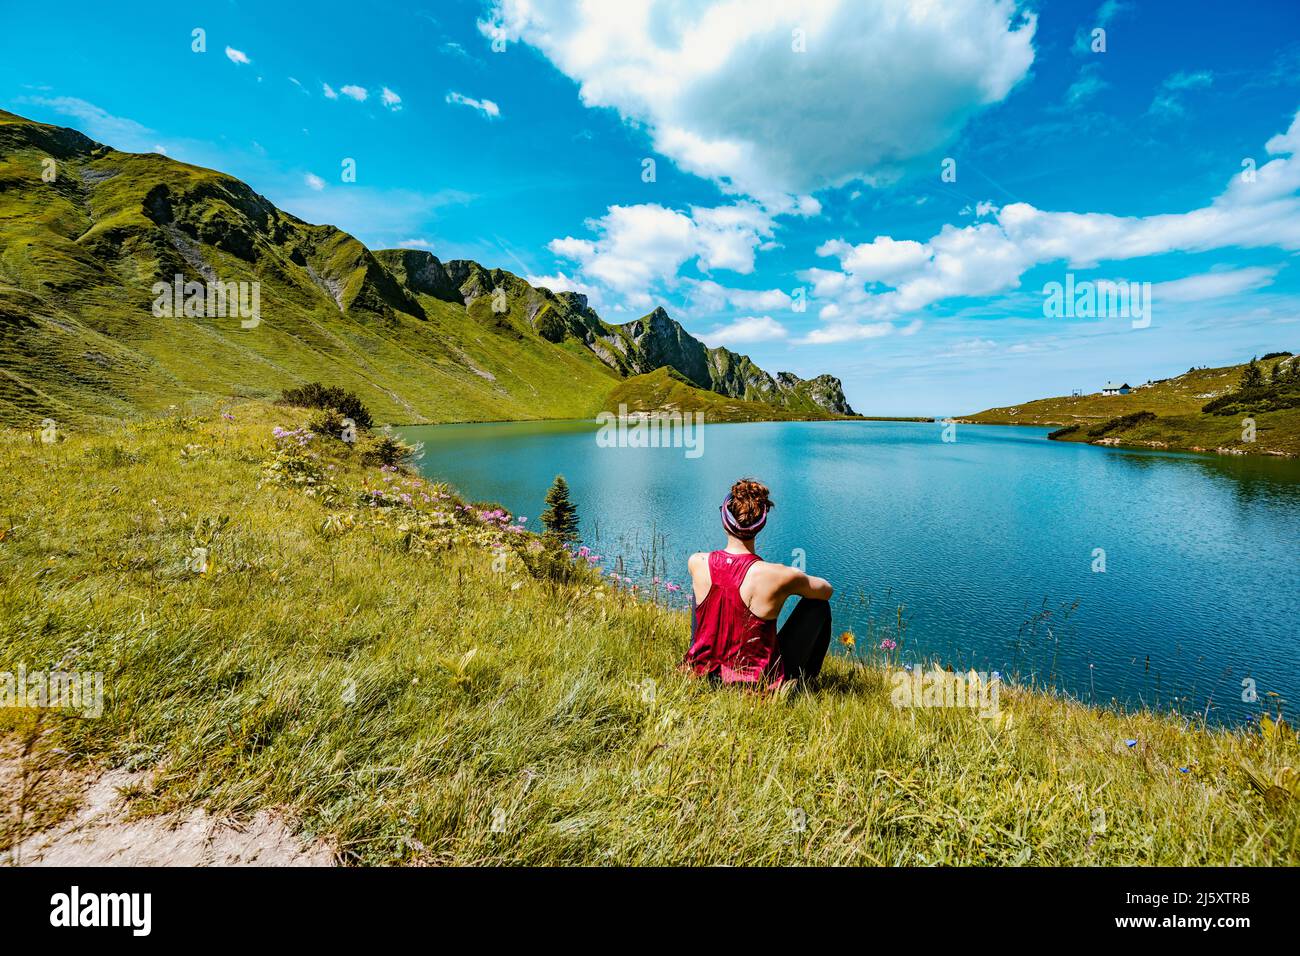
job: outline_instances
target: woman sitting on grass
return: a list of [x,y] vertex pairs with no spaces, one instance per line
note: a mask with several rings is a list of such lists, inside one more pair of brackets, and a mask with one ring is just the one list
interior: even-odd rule
[[[829,645],[831,626],[829,599],[834,591],[829,582],[785,565],[763,561],[754,551],[754,538],[763,528],[772,505],[767,487],[750,478],[735,482],[720,509],[727,540],[726,549],[692,555],[688,563],[694,590],[692,636],[685,663],[698,675],[728,683],[780,683],[784,680],[810,680],[818,676]],[[786,599],[795,594],[802,598],[778,633],[776,623]]]

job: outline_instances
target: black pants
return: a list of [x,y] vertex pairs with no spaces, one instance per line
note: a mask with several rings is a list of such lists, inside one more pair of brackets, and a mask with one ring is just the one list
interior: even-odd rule
[[832,622],[829,601],[801,598],[778,633],[778,642],[786,678],[804,681],[818,676],[829,646]]

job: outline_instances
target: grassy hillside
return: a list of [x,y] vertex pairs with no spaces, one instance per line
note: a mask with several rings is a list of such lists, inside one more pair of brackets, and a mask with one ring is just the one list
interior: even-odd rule
[[[1015,406],[995,408],[965,417],[959,421],[989,424],[1023,424],[1054,427],[1061,430],[1052,437],[1062,440],[1192,451],[1218,451],[1229,454],[1300,455],[1300,407],[1277,408],[1270,402],[1232,406],[1230,415],[1203,412],[1205,405],[1237,390],[1247,365],[1232,366],[1198,369],[1133,390],[1130,394],[1109,396],[1097,394],[1040,399]],[[1279,363],[1288,375],[1295,361],[1287,357],[1277,357],[1261,363],[1266,372]],[[1243,440],[1243,421],[1247,416],[1255,421],[1255,441]],[[1142,411],[1155,414],[1154,420],[1141,415]]]
[[[534,288],[515,275],[467,261],[441,262],[425,251],[373,251],[338,228],[308,224],[280,210],[235,178],[153,154],[127,154],[93,142],[76,131],[40,124],[0,111],[0,422],[32,426],[47,417],[76,425],[218,397],[272,398],[287,387],[318,379],[355,391],[382,421],[398,423],[588,417],[620,379],[695,354],[744,366],[744,375],[712,376],[706,368],[696,385],[746,397],[757,387],[774,406],[766,417],[844,405],[837,379],[775,381],[745,357],[706,348],[659,309],[654,322],[608,325],[577,295]],[[260,321],[250,326],[229,314],[156,314],[154,283],[171,283],[178,274],[184,283],[259,283]],[[661,361],[639,343],[632,330],[650,327],[683,346]]]
[[[309,225],[278,210],[235,178],[154,155],[125,154],[93,143],[78,134],[0,113],[0,418],[27,425],[48,416],[65,423],[160,409],[206,395],[270,396],[307,379],[324,378],[358,392],[382,419],[403,422],[576,416],[592,412],[618,377],[591,353],[545,343],[520,311],[526,303],[507,300],[510,310],[498,315],[486,299],[447,301],[407,290],[358,240],[332,227]],[[194,281],[260,282],[260,325],[245,329],[238,317],[156,317],[151,286],[179,273]],[[52,160],[53,182],[41,179]]]
[[[303,834],[327,837],[347,862],[449,864],[1295,864],[1300,862],[1300,746],[1291,730],[1208,731],[1185,719],[1099,712],[1056,698],[1009,687],[996,720],[955,709],[895,710],[884,670],[836,658],[815,694],[722,692],[678,672],[688,621],[657,592],[637,594],[583,569],[561,582],[532,549],[532,539],[485,506],[466,510],[453,490],[364,464],[349,445],[299,433],[276,439],[272,427],[297,430],[309,413],[246,402],[218,415],[110,425],[47,444],[24,432],[0,431],[0,670],[59,668],[104,672],[105,710],[98,720],[47,711],[0,710],[0,755],[18,738],[34,741],[18,775],[1,775],[0,848],[71,811],[59,780],[76,768],[114,766],[155,771],[127,794],[135,815],[200,806],[242,819],[265,806],[284,808]],[[858,634],[857,651],[871,661],[882,634]],[[205,568],[192,561],[196,546],[209,549]]]
[[[707,422],[740,422],[773,420],[773,406],[767,403],[731,398],[694,387],[677,371],[664,367],[648,373],[631,377],[619,383],[607,397],[602,409],[617,413],[622,403],[631,412],[663,411],[668,412],[703,413]],[[820,420],[844,417],[835,415],[816,405],[801,410],[785,409],[781,417],[787,420]]]

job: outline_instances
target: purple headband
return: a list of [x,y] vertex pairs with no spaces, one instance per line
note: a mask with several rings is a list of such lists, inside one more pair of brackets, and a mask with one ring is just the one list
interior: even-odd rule
[[732,495],[728,494],[720,508],[723,526],[728,533],[739,539],[747,540],[756,536],[764,527],[769,509],[764,507],[762,516],[754,523],[748,526],[740,524],[731,512],[729,507],[732,501]]

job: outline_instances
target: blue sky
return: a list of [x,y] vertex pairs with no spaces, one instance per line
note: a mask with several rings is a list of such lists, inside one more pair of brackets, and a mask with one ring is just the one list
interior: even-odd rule
[[[1119,380],[1137,382],[1299,345],[1300,139],[1300,5],[1282,0],[1250,4],[1099,2],[764,0],[689,3],[647,0],[577,5],[554,1],[378,3],[241,3],[104,5],[66,2],[55,19],[41,5],[10,5],[0,46],[0,106],[23,115],[75,128],[123,150],[153,151],[234,174],[296,216],[345,228],[373,248],[407,245],[504,268],[555,288],[582,290],[609,321],[627,321],[661,304],[702,339],[749,354],[767,370],[838,374],[857,410],[882,414],[956,414]],[[1046,317],[1043,287],[1070,274],[1078,281],[1152,284],[1150,325],[1116,317]],[[355,160],[356,182],[341,180],[344,160]]]

